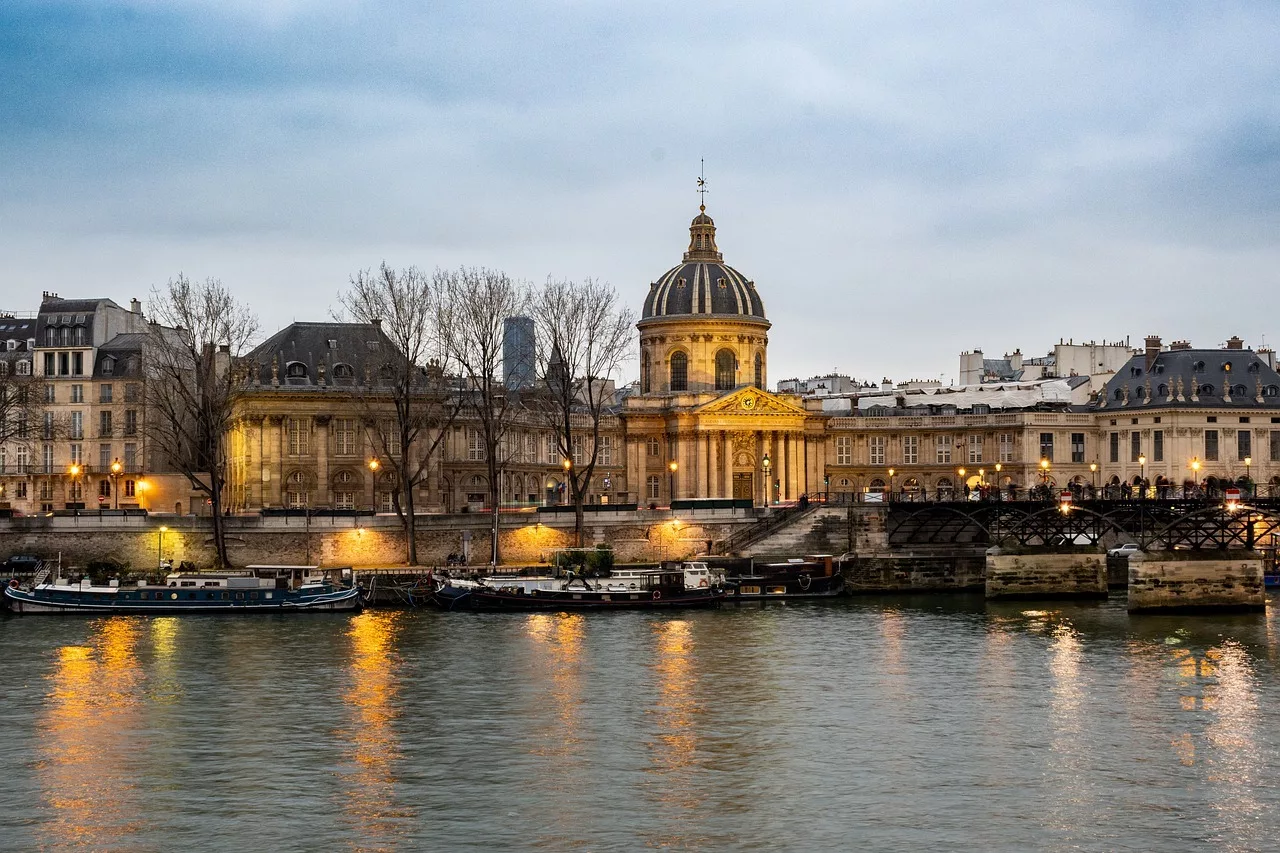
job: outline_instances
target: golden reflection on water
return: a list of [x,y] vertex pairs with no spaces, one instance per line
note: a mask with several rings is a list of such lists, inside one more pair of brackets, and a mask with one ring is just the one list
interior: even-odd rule
[[904,651],[904,640],[906,629],[906,619],[900,611],[890,608],[885,608],[880,615],[879,626],[884,657],[881,665],[877,670],[885,699],[892,704],[900,703],[911,698]]
[[663,832],[650,838],[649,845],[659,847],[686,846],[693,841],[700,824],[698,817],[704,805],[704,797],[693,781],[699,752],[698,719],[704,709],[696,694],[697,678],[693,660],[694,649],[690,623],[682,618],[652,623],[655,642],[655,655],[651,666],[656,678],[657,700],[651,712],[657,735],[649,743],[651,767],[646,771],[655,777],[653,784],[645,786],[663,814]]
[[556,736],[537,739],[530,754],[580,760],[579,716],[584,703],[582,680],[583,650],[585,618],[582,614],[566,614],[530,614],[526,624],[526,633],[544,653],[537,658],[542,671],[541,677],[558,723]]
[[1083,676],[1083,647],[1080,635],[1068,619],[1059,614],[1054,614],[1057,620],[1051,629],[1049,671],[1051,678],[1051,736],[1049,762],[1054,771],[1058,794],[1050,800],[1051,823],[1070,838],[1087,831],[1083,824],[1093,812],[1092,795],[1096,789],[1089,774],[1095,747],[1085,726],[1085,701],[1087,689]]
[[350,686],[342,696],[347,712],[347,764],[342,775],[346,787],[340,799],[347,821],[356,830],[353,848],[359,850],[386,850],[395,848],[405,835],[407,822],[414,817],[414,810],[398,803],[396,766],[401,756],[401,742],[394,725],[400,713],[396,700],[400,689],[398,639],[407,613],[403,611],[367,611],[351,619],[347,637],[350,642],[348,673]]
[[1269,836],[1274,827],[1261,825],[1265,812],[1255,793],[1270,781],[1268,771],[1260,757],[1257,739],[1258,713],[1257,685],[1253,659],[1237,641],[1229,640],[1205,653],[1208,659],[1212,652],[1213,680],[1205,689],[1206,699],[1212,698],[1212,704],[1205,705],[1215,713],[1205,731],[1205,738],[1210,751],[1210,769],[1208,779],[1223,849],[1232,850],[1259,850],[1265,832]]
[[146,826],[138,816],[146,811],[139,801],[130,735],[138,713],[143,675],[135,657],[141,622],[140,618],[116,617],[93,622],[86,646],[65,646],[56,650],[44,712],[39,716],[40,745],[36,776],[52,816],[36,830],[46,846],[79,846],[95,849],[130,847],[128,840]]

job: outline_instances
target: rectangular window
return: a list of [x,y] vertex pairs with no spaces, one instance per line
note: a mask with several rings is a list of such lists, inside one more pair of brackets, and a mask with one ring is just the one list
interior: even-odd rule
[[141,385],[138,383],[127,383],[125,386],[125,402],[134,403],[141,401]]
[[63,352],[58,354],[58,376],[66,376],[70,374],[70,362],[68,353]]
[[288,455],[295,456],[307,455],[309,451],[309,424],[305,418],[289,418],[287,422],[287,429]]
[[1071,461],[1074,463],[1083,463],[1085,460],[1085,434],[1081,433],[1071,433]]
[[649,475],[647,478],[647,495],[650,500],[658,499],[660,496],[660,489],[661,487],[659,475]]
[[1206,461],[1219,461],[1219,435],[1216,429],[1212,430],[1206,429],[1204,433],[1204,437],[1205,457]]
[[56,374],[55,359],[55,354],[51,353],[45,353],[43,361],[44,367],[44,371],[43,372],[45,376],[52,376]]
[[936,464],[950,464],[952,461],[952,446],[953,442],[950,434],[938,435],[936,438]]
[[646,442],[647,446],[647,455],[651,457],[656,457],[660,456],[661,450],[661,445],[659,439],[655,437],[649,437]]
[[83,465],[82,452],[82,446],[78,443],[69,444],[69,460],[71,464],[79,465]]
[[124,435],[129,436],[137,435],[138,429],[138,425],[137,410],[130,409],[125,411]]
[[1002,463],[1008,463],[1014,461],[1014,436],[1010,433],[1000,433],[998,436],[998,461]]
[[133,443],[126,443],[124,446],[124,454],[123,463],[126,471],[135,471],[140,470],[137,461],[137,445]]
[[1109,435],[1109,461],[1115,464],[1119,462],[1119,432],[1111,432]]
[[83,353],[77,352],[72,354],[73,375],[80,376],[84,374],[83,364],[84,365]]
[[102,384],[100,387],[99,403],[109,404],[113,402],[113,384]]
[[610,467],[613,463],[612,450],[612,436],[601,436],[599,448],[599,464]]
[[869,462],[872,465],[881,465],[885,464],[886,458],[886,437],[882,435],[870,437],[869,442],[870,447],[869,452],[870,453]]
[[79,439],[83,438],[83,412],[71,412],[70,421],[70,438],[75,439]]
[[99,451],[99,466],[98,470],[101,472],[109,472],[112,460],[112,445],[108,444],[100,444]]
[[851,444],[852,440],[850,436],[838,436],[836,439],[836,465],[848,465],[852,464]]
[[42,473],[53,473],[53,446],[46,444],[42,446]]
[[28,473],[29,460],[28,455],[28,448],[23,445],[19,445],[16,449],[16,464],[17,468],[16,473],[20,474],[24,474]]
[[1270,462],[1280,462],[1280,430],[1271,430],[1269,434],[1270,458]]
[[358,455],[359,450],[357,421],[352,418],[339,418],[334,420],[335,426],[335,451],[337,455],[350,456]]
[[75,403],[84,403],[83,394],[83,385],[79,384],[73,384],[71,387],[71,397],[70,402]]
[[56,387],[51,383],[44,384],[44,402],[48,404],[52,404],[56,402]]
[[482,431],[476,428],[467,428],[466,432],[467,440],[467,457],[468,461],[483,461],[486,459]]
[[537,456],[537,437],[532,433],[526,433],[524,437],[525,459],[525,463],[535,463],[538,461]]
[[111,437],[113,430],[113,413],[109,410],[100,411],[99,437]]
[[124,484],[125,496],[131,498],[136,496],[136,482],[132,479],[127,479]]
[[1153,433],[1152,456],[1154,462],[1164,462],[1164,449],[1163,430],[1155,430]]
[[1039,445],[1040,459],[1047,460],[1051,462],[1055,461],[1053,453],[1054,449],[1054,433],[1039,433]]
[[917,464],[919,455],[918,448],[919,440],[918,436],[912,435],[907,435],[902,438],[903,452],[903,464]]
[[969,464],[981,464],[983,461],[983,437],[979,434],[969,434],[967,443],[968,447],[967,458]]
[[399,429],[395,421],[390,419],[384,419],[379,422],[379,429],[383,445],[389,458],[399,459],[401,453],[400,434]]
[[1247,457],[1252,457],[1252,451],[1251,432],[1247,429],[1242,429],[1237,432],[1237,459],[1242,461]]
[[46,441],[54,438],[55,427],[54,414],[47,411],[43,413],[42,436]]
[[1135,430],[1130,433],[1130,452],[1131,462],[1138,462],[1142,454],[1141,445],[1141,436],[1139,431]]
[[355,499],[354,492],[348,491],[339,491],[335,492],[334,501],[335,508],[347,510],[354,509],[355,505]]

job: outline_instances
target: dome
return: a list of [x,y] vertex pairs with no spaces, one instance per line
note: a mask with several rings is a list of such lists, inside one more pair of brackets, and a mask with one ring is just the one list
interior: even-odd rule
[[711,217],[705,213],[705,207],[700,207],[700,213],[692,220],[690,228],[691,242],[681,264],[670,269],[652,283],[643,307],[642,320],[691,315],[723,315],[749,317],[765,321],[763,304],[752,282],[735,269],[725,264],[715,242],[715,226]]

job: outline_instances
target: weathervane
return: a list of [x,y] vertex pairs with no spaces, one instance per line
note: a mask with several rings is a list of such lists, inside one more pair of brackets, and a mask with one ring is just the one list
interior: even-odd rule
[[697,191],[700,196],[700,210],[705,211],[705,195],[707,191],[705,177],[705,158],[700,159],[700,173],[697,179]]

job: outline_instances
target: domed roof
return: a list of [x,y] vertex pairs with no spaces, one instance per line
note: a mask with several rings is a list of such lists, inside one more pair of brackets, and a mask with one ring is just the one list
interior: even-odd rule
[[691,242],[681,264],[670,269],[652,283],[643,307],[642,320],[687,315],[724,315],[749,317],[765,321],[764,305],[752,282],[735,269],[725,264],[715,242],[715,226],[711,217],[705,213],[704,206],[690,225]]

